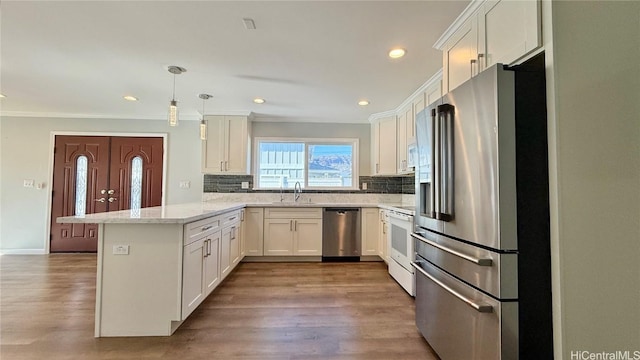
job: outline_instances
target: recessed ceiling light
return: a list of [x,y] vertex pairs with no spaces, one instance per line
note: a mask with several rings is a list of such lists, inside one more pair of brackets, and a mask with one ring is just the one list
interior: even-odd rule
[[128,101],[138,101],[138,98],[134,96],[128,95],[122,97],[124,98],[124,99]]
[[389,57],[395,59],[403,57],[406,53],[406,50],[401,48],[396,48],[391,50],[390,50],[388,54]]
[[0,94],[0,98],[5,98],[6,96],[4,94]]
[[362,106],[366,106],[369,105],[369,101],[367,100],[360,100],[358,103],[358,105]]
[[262,104],[266,102],[265,99],[261,98],[256,98],[252,101],[257,104]]

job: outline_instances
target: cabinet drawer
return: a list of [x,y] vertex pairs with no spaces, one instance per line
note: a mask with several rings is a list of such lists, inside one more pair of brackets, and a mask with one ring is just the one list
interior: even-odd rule
[[224,227],[234,224],[240,221],[240,211],[232,211],[234,212],[227,213],[219,216],[221,219],[221,226]]
[[264,217],[268,219],[292,219],[313,218],[322,219],[322,208],[305,208],[301,207],[291,208],[283,208],[279,207],[277,208],[266,208]]
[[182,245],[187,245],[206,235],[214,232],[221,227],[221,216],[216,216],[185,224],[184,227],[184,244]]

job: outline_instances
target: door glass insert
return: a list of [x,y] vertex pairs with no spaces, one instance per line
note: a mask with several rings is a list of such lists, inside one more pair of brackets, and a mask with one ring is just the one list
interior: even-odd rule
[[76,183],[75,206],[75,216],[84,216],[86,212],[86,204],[87,182],[88,164],[88,160],[85,155],[78,157],[76,164]]
[[131,210],[137,210],[141,208],[142,184],[143,166],[143,162],[141,156],[137,156],[132,159],[131,166],[131,201],[130,206]]

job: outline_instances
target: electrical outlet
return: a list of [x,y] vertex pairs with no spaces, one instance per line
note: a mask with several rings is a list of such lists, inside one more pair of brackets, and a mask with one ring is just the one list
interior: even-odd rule
[[248,182],[244,181],[246,182],[241,182],[241,188],[244,189],[248,189],[249,187],[249,182]]
[[114,245],[113,248],[113,254],[116,255],[128,255],[129,253],[129,245]]
[[189,189],[190,187],[190,181],[186,180],[182,180],[184,181],[180,181],[179,187],[182,189]]
[[363,182],[362,185],[362,190],[367,190],[367,186],[368,187],[366,182]]
[[25,179],[23,182],[23,187],[29,188],[33,188],[35,185],[35,180],[31,179]]

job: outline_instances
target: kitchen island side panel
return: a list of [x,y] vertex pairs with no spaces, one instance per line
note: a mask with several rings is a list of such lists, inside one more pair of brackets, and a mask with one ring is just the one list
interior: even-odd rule
[[[182,242],[183,224],[117,224],[105,223],[103,227],[103,232],[99,246],[98,259],[99,264],[97,280],[96,319],[96,337],[125,336],[169,336],[177,326],[172,326],[172,321],[179,321],[181,308]],[[128,254],[114,254],[116,246],[128,246]]]

